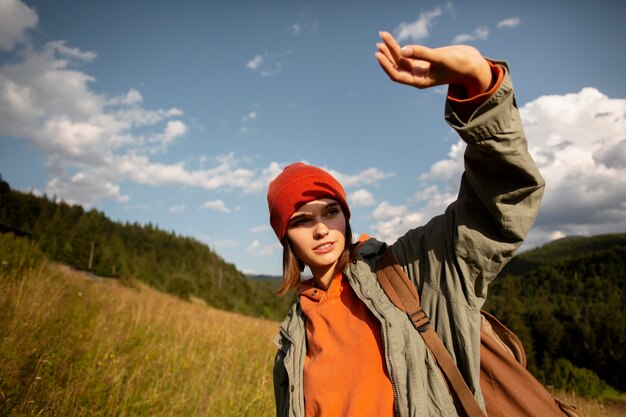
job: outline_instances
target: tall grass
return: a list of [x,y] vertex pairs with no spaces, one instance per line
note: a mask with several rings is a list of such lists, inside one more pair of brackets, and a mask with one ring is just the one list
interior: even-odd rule
[[135,288],[124,287],[113,281],[91,281],[81,274],[53,266],[44,266],[18,274],[3,274],[0,279],[0,416],[266,416],[274,414],[271,368],[274,351],[271,340],[277,329],[277,323],[230,314],[180,300],[139,285]]
[[[277,329],[277,323],[226,313],[163,294],[139,284],[131,288],[112,280],[94,281],[58,265],[32,264],[28,268],[6,269],[0,272],[0,416],[62,416],[66,417],[87,416],[274,416],[271,371],[274,349],[271,340]],[[559,397],[576,405],[584,417],[614,417],[626,415],[626,403],[622,397],[611,400],[577,398],[565,393],[558,393]]]

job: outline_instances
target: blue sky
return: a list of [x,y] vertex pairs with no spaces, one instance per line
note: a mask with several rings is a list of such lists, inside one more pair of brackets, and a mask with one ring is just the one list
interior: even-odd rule
[[373,58],[379,29],[393,32],[403,44],[420,43],[433,47],[462,42],[476,46],[487,57],[509,61],[531,151],[547,181],[545,201],[526,248],[564,236],[626,231],[626,52],[624,47],[626,3],[619,1],[502,1],[446,2],[436,1],[348,2],[262,1],[38,1],[0,0],[0,174],[15,188],[97,208],[115,220],[156,224],[162,229],[197,238],[245,272],[280,274],[281,250],[269,225],[265,196],[268,182],[289,162],[304,161],[328,168],[345,185],[351,205],[353,230],[390,241],[442,211],[454,199],[462,167],[462,145],[442,119],[446,88],[422,91],[390,83]]

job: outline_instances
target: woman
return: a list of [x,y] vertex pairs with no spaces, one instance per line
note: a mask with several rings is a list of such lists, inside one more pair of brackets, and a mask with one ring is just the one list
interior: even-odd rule
[[[287,167],[268,187],[268,201],[271,225],[284,248],[282,293],[296,289],[300,297],[281,326],[276,341],[278,348],[274,369],[277,416],[458,416],[457,411],[439,369],[406,315],[392,304],[378,284],[375,272],[376,263],[388,246],[366,236],[353,246],[349,224],[350,212],[342,186],[329,174],[320,168],[298,163]],[[422,89],[445,84],[449,85],[445,118],[467,144],[464,172],[457,201],[425,225],[409,231],[390,247],[394,255],[419,290],[422,306],[479,403],[484,408],[479,382],[480,309],[484,302],[489,284],[523,241],[535,218],[543,192],[543,181],[528,152],[506,64],[487,61],[471,46],[453,46],[431,49],[416,44],[401,48],[390,34],[383,32],[376,57],[382,68],[393,81]],[[306,264],[314,275],[311,280],[300,282],[299,274]]]

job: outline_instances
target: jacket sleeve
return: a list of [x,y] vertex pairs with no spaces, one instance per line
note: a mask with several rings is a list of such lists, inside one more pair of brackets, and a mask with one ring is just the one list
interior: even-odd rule
[[411,230],[392,245],[394,253],[408,274],[420,289],[425,285],[457,302],[468,303],[471,308],[479,308],[484,302],[488,285],[512,256],[529,232],[538,211],[543,192],[544,182],[527,149],[527,143],[521,123],[507,64],[498,62],[505,70],[504,78],[498,90],[472,114],[468,121],[464,122],[455,112],[450,101],[446,103],[445,119],[467,144],[464,156],[465,167],[457,200],[448,207],[443,215],[434,218],[424,226]]

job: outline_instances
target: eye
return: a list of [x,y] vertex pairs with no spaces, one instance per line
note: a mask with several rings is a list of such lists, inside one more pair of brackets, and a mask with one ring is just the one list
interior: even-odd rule
[[330,208],[325,212],[326,217],[333,217],[341,213],[341,211],[339,207],[334,206]]
[[295,219],[289,223],[289,227],[293,227],[291,228],[303,226],[307,224],[307,223],[311,220],[305,217],[300,217]]

